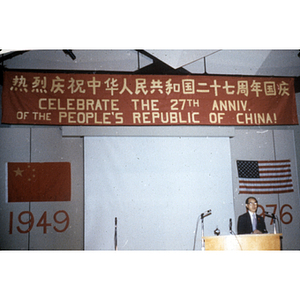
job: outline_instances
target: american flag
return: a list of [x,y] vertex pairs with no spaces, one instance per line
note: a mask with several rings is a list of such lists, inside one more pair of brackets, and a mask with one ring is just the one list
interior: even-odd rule
[[283,193],[294,192],[293,187],[291,171],[291,164],[290,160],[251,161],[237,160],[237,165],[239,181],[239,194],[264,194]]

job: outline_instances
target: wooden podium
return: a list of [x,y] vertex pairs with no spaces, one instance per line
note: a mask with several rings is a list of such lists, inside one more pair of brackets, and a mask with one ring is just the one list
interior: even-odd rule
[[218,236],[204,237],[205,243],[205,250],[214,250],[218,251],[231,250],[281,250],[281,245],[280,241],[282,234],[243,234],[241,235],[234,235]]

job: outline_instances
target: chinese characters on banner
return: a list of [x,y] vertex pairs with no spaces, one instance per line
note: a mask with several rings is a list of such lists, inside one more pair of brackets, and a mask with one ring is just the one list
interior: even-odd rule
[[75,125],[94,125],[98,126],[129,125],[141,126],[146,125],[246,125],[285,125],[298,124],[293,78],[263,77],[209,76],[189,75],[191,76],[171,75],[88,74],[58,73],[40,73],[5,71],[2,100],[3,111],[2,122],[12,124]]

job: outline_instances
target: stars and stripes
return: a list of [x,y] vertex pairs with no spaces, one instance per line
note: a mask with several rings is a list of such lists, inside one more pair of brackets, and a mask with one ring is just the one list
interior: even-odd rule
[[283,193],[294,192],[291,172],[291,161],[289,160],[252,161],[237,160],[237,165],[239,181],[239,194],[262,194]]

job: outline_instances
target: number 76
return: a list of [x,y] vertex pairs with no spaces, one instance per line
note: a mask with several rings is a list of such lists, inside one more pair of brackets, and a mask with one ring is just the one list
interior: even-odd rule
[[[286,204],[282,206],[280,210],[280,219],[283,224],[289,224],[292,222],[293,218],[292,214],[289,212],[283,212],[283,210],[287,207],[291,209],[292,209],[291,205],[287,204]],[[273,208],[273,211],[270,213],[274,213],[272,214],[276,215],[277,208],[277,204],[268,204],[267,203],[266,208]],[[265,210],[263,206],[262,205],[258,205],[258,209],[259,207],[262,211],[259,215],[264,217],[265,219]],[[271,219],[270,225],[274,224],[273,223],[273,219]]]

